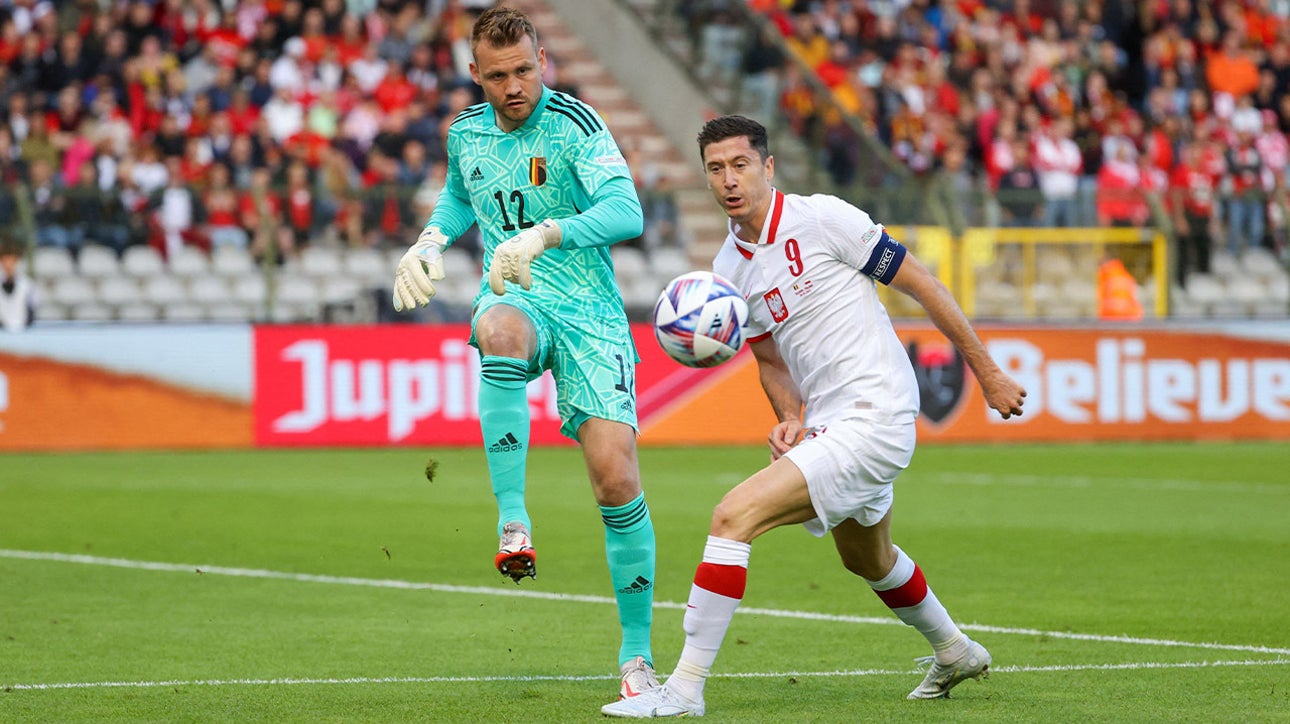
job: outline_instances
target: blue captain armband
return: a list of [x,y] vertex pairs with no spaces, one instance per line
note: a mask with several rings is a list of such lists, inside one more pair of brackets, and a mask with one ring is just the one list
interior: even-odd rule
[[906,255],[907,251],[903,245],[891,238],[884,228],[868,261],[861,270],[862,273],[885,285],[890,284]]

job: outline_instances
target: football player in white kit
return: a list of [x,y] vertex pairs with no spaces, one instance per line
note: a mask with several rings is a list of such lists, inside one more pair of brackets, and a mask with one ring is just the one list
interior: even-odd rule
[[892,483],[913,457],[919,398],[912,365],[877,295],[875,283],[884,283],[917,300],[937,327],[959,350],[977,378],[989,406],[1005,419],[1021,414],[1025,391],[992,360],[947,288],[866,213],[835,197],[786,195],[771,186],[774,168],[764,126],[742,116],[724,116],[707,122],[698,137],[708,184],[730,220],[728,237],[714,261],[714,271],[733,281],[748,301],[751,316],[746,331],[760,371],[760,380],[779,422],[769,434],[772,463],[731,490],[716,507],[684,617],[685,643],[680,660],[664,686],[602,708],[604,714],[623,717],[702,716],[704,684],[743,593],[752,540],[775,527],[801,522],[815,536],[831,533],[845,569],[863,578],[898,618],[924,635],[933,648],[929,672],[908,698],[943,698],[961,681],[987,675],[991,654],[957,627],[913,560],[890,540]]

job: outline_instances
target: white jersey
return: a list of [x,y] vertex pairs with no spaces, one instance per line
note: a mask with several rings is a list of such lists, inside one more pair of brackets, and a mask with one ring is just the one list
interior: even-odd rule
[[27,327],[29,314],[36,304],[36,292],[35,287],[31,280],[19,272],[13,279],[14,284],[12,292],[7,292],[0,288],[0,330],[9,331],[18,331]]
[[906,251],[863,211],[836,197],[826,195],[798,196],[775,191],[758,244],[750,245],[737,238],[733,227],[713,263],[714,272],[732,281],[748,302],[750,313],[745,332],[751,342],[772,336],[805,402],[804,427],[815,427],[855,413],[889,423],[913,423],[919,409],[918,388],[908,353],[898,338],[877,293],[875,280],[889,284],[903,260]]

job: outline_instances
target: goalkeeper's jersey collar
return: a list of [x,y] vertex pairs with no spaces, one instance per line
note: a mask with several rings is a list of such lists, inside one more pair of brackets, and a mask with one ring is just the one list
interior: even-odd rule
[[521,134],[538,127],[549,101],[553,94],[552,90],[543,84],[541,96],[531,115],[521,126],[510,132],[504,130],[497,124],[496,110],[491,103],[487,103],[483,116],[489,121],[483,125],[488,133],[504,135]]

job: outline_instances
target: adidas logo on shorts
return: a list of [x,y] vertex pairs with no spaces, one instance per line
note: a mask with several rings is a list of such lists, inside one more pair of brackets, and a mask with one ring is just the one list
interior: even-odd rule
[[488,447],[488,452],[492,453],[501,452],[509,452],[521,449],[521,445],[513,433],[508,432],[504,437]]

